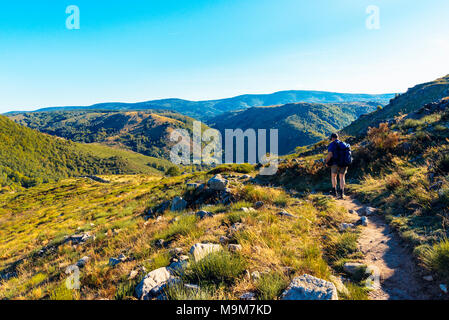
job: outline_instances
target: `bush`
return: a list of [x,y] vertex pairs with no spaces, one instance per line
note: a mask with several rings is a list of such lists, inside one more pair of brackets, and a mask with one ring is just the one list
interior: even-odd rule
[[166,295],[169,300],[212,300],[213,296],[213,292],[207,288],[195,288],[186,286],[184,282],[177,282],[166,287],[164,291]]
[[198,218],[194,215],[184,215],[186,216],[181,216],[179,220],[170,225],[168,228],[157,233],[154,237],[157,241],[159,239],[170,240],[178,236],[186,235],[190,233],[196,229],[196,225]]
[[439,243],[435,244],[431,247],[424,248],[421,252],[421,259],[424,265],[427,269],[435,272],[443,278],[447,280],[449,279],[449,239],[444,239]]
[[226,164],[218,166],[207,173],[212,174],[217,174],[225,172],[229,172],[246,173],[250,173],[255,170],[254,169],[253,165],[246,163],[242,163],[244,164]]
[[181,174],[181,170],[177,167],[175,166],[171,166],[173,167],[168,168],[165,173],[166,176],[171,176],[171,177],[175,176],[179,176]]
[[228,285],[233,283],[235,279],[241,275],[245,270],[246,266],[246,262],[242,256],[238,254],[232,254],[226,251],[221,251],[219,252],[211,253],[199,261],[192,262],[181,276],[186,282],[192,282],[198,284],[215,285],[226,284]]
[[395,148],[399,143],[399,134],[390,130],[387,123],[381,123],[378,128],[369,128],[368,133],[368,139],[377,149],[384,150],[391,150]]
[[262,274],[259,280],[257,281],[256,286],[257,293],[260,300],[272,300],[277,298],[288,285],[288,279],[282,274],[272,272],[274,273],[268,273]]

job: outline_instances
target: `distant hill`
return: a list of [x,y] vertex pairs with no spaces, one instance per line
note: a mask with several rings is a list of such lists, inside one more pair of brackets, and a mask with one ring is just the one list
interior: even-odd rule
[[394,97],[394,94],[353,94],[316,91],[292,90],[290,91],[282,91],[270,94],[249,94],[237,96],[232,98],[202,101],[193,101],[178,99],[167,99],[157,100],[135,103],[124,103],[116,102],[95,104],[91,106],[66,106],[45,108],[37,110],[39,112],[45,111],[92,110],[137,110],[160,109],[168,110],[180,113],[184,115],[203,120],[213,117],[225,112],[249,108],[256,106],[263,106],[280,105],[290,103],[302,102],[317,103],[330,103],[353,102],[357,101],[364,102],[372,101],[382,105],[387,104],[390,99]]
[[407,114],[420,108],[426,104],[443,98],[449,96],[449,75],[447,75],[434,81],[417,85],[410,89],[405,93],[397,96],[391,100],[389,104],[380,110],[362,116],[342,131],[348,134],[357,136],[365,134],[369,126],[376,126],[381,122],[393,120],[395,116],[402,114]]
[[84,145],[46,135],[18,124],[3,116],[0,116],[0,187],[10,186],[14,188],[16,186],[30,187],[41,183],[74,176],[97,174],[133,174],[137,173],[158,174],[170,166],[168,162],[125,151],[116,150],[112,148],[92,145]]
[[374,103],[351,103],[329,104],[292,103],[287,105],[268,107],[255,107],[244,110],[229,112],[211,119],[208,121],[208,125],[219,130],[223,133],[225,129],[234,129],[238,128],[245,130],[249,128],[258,129],[279,129],[279,153],[284,154],[289,153],[299,146],[303,146],[318,142],[330,135],[330,133],[337,131],[350,123],[361,115],[372,111],[376,109],[378,104]]
[[124,112],[114,111],[103,111],[99,112],[85,111],[63,111],[10,114],[10,118],[18,123],[48,134],[83,143],[99,143],[106,145],[134,151],[144,155],[160,158],[168,158],[171,146],[175,143],[170,141],[170,133],[175,129],[185,129],[191,133],[193,119],[173,112],[163,110],[161,111],[151,110],[147,111],[128,111]]

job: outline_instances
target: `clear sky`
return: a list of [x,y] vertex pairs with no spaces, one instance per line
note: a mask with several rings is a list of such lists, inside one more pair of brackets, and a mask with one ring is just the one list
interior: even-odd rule
[[[0,8],[0,112],[15,110],[33,110],[41,107],[69,105],[89,105],[93,103],[115,101],[132,102],[174,97],[196,100],[228,97],[246,93],[269,93],[281,90],[302,89],[365,93],[401,92],[416,84],[433,80],[449,73],[449,0],[412,1],[408,0],[143,0],[28,0],[2,1]],[[80,10],[80,30],[66,29],[66,8],[70,5],[77,5]],[[380,10],[380,29],[368,29],[365,22],[368,17],[365,9],[370,5],[376,5]]]

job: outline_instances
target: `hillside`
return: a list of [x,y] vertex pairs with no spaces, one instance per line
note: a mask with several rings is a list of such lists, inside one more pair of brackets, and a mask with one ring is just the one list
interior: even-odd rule
[[[385,122],[371,129],[357,140],[349,140],[353,145],[354,162],[350,169],[347,177],[350,192],[368,206],[376,207],[378,215],[372,219],[386,221],[408,247],[412,248],[414,261],[419,270],[417,276],[429,286],[438,289],[439,284],[442,291],[449,282],[449,248],[447,224],[449,211],[449,97],[428,104],[392,122]],[[327,192],[331,188],[328,176],[329,172],[321,160],[325,157],[328,141],[323,141],[312,146],[301,149],[299,153],[291,156],[283,161],[276,175],[268,178],[269,182],[303,193]]]
[[48,134],[83,143],[99,143],[110,146],[131,150],[144,155],[160,158],[168,158],[170,149],[174,143],[170,141],[170,133],[175,129],[185,129],[191,132],[193,119],[169,111],[131,111],[127,112],[107,111],[90,112],[86,111],[56,111],[49,112],[24,113],[9,115],[11,119],[21,124]]
[[430,82],[421,84],[409,89],[406,93],[399,95],[390,101],[391,102],[382,109],[361,117],[350,125],[342,130],[345,134],[356,136],[365,134],[369,126],[377,126],[380,122],[392,120],[397,116],[415,111],[426,104],[443,98],[449,95],[449,75]]
[[119,173],[144,173],[159,174],[161,170],[168,168],[169,163],[152,158],[119,151],[110,148],[91,145],[83,145],[62,139],[49,136],[17,124],[5,117],[0,115],[0,182],[2,187],[9,186],[17,186],[30,187],[42,182],[46,182],[68,177],[93,174]]
[[319,103],[363,102],[373,102],[383,105],[387,104],[390,99],[394,97],[394,94],[353,94],[316,91],[292,90],[290,91],[282,91],[271,94],[251,94],[241,95],[236,97],[223,99],[202,101],[191,101],[179,99],[167,99],[157,100],[135,103],[101,103],[86,107],[78,106],[55,107],[40,109],[37,111],[86,110],[136,110],[163,109],[183,114],[203,121],[207,119],[229,111],[239,110],[256,106],[266,106],[277,105],[300,102]]
[[224,114],[213,118],[208,121],[208,125],[219,130],[223,133],[225,129],[234,129],[238,128],[245,130],[249,128],[258,129],[279,129],[279,154],[286,154],[292,151],[299,146],[303,146],[315,143],[327,137],[333,132],[337,131],[349,124],[363,114],[370,112],[376,109],[378,104],[374,103],[350,103],[328,104],[295,103],[280,106],[266,107],[255,107],[243,110],[230,112]]

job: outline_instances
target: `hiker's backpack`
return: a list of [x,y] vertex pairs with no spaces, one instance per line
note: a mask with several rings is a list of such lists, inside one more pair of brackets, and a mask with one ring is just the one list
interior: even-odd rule
[[336,164],[340,167],[345,167],[351,165],[353,161],[351,147],[349,144],[341,141],[337,141],[336,143],[337,147],[337,156],[335,160]]

